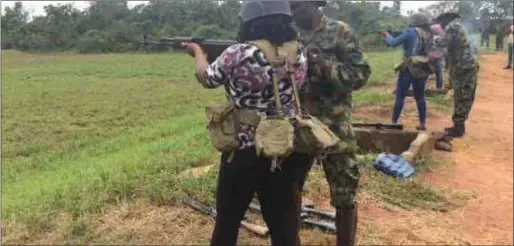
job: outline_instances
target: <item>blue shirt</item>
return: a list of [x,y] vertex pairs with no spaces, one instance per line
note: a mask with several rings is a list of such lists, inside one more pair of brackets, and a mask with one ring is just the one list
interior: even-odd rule
[[403,45],[404,55],[406,57],[410,57],[414,55],[418,55],[416,51],[418,46],[419,40],[419,38],[414,28],[408,27],[410,28],[405,29],[404,32],[395,38],[389,35],[387,35],[384,39],[384,40],[388,46],[395,47],[400,46],[398,45]]

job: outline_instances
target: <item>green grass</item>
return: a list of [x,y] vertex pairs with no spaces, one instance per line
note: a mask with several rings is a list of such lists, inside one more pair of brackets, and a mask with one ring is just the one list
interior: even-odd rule
[[388,50],[380,52],[366,53],[366,57],[372,66],[372,74],[368,83],[368,86],[381,86],[386,84],[389,82],[388,79],[394,77],[395,73],[393,69],[397,62],[401,61],[402,57],[402,52],[400,48],[392,48]]
[[[52,229],[51,219],[57,214],[69,213],[80,222],[81,215],[100,212],[105,205],[128,199],[146,198],[158,204],[172,202],[184,194],[191,194],[207,202],[212,202],[215,186],[216,171],[200,179],[179,179],[176,174],[187,168],[217,162],[218,155],[211,147],[205,130],[204,107],[210,101],[223,99],[222,90],[206,90],[199,85],[193,75],[193,60],[185,54],[119,54],[97,55],[55,54],[29,54],[12,51],[2,51],[2,222],[10,221],[29,225],[30,234]],[[371,85],[387,80],[393,73],[391,68],[399,52],[393,51],[367,54],[373,69]],[[393,100],[388,92],[372,92],[361,90],[355,94],[355,104],[366,105]]]
[[[371,154],[357,156],[363,173],[366,178],[366,183],[361,188],[367,195],[391,205],[410,210],[415,208],[439,211],[444,211],[455,205],[445,195],[443,191],[434,188],[428,182],[421,178],[407,179],[397,179],[376,171],[373,164],[377,155]],[[441,164],[441,160],[435,160],[429,157],[425,157],[420,159],[415,167],[417,175],[423,172],[430,171],[436,168]]]

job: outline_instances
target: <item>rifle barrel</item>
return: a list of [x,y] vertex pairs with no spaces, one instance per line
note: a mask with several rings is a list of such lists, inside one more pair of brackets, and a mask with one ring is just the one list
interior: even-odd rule
[[305,219],[301,221],[302,223],[303,224],[314,227],[317,227],[323,229],[328,232],[334,233],[337,232],[337,229],[334,223],[331,223],[322,221],[318,221],[306,219]]
[[302,207],[301,210],[303,212],[304,212],[315,214],[329,219],[335,220],[336,219],[336,215],[335,212],[327,211],[322,211],[306,207]]

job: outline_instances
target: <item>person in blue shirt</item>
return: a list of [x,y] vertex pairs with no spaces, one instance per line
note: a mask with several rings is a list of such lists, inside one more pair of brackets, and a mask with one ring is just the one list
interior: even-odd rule
[[426,56],[425,42],[428,42],[430,27],[430,20],[425,14],[417,13],[410,16],[410,26],[404,30],[403,33],[396,37],[392,37],[389,33],[385,32],[382,33],[385,42],[388,46],[395,47],[402,45],[404,52],[404,63],[399,69],[399,74],[397,82],[396,98],[392,116],[392,123],[394,124],[398,123],[399,118],[404,106],[404,101],[410,86],[412,84],[414,95],[417,105],[419,116],[419,125],[415,128],[418,130],[426,130],[426,103],[424,94],[425,86],[429,73],[428,71],[421,71],[418,69],[410,69],[409,65],[412,57],[417,56]]

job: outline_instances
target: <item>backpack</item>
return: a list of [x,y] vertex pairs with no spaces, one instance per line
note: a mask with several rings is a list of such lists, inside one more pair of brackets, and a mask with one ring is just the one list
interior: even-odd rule
[[406,58],[405,65],[411,74],[416,78],[420,78],[425,77],[435,72],[434,63],[438,56],[442,57],[442,49],[440,54],[436,51],[436,47],[434,43],[434,36],[429,32],[422,29],[418,27],[413,28],[417,34],[418,39],[421,43],[414,48],[418,48],[413,52],[418,55],[411,56],[410,58]]
[[[302,114],[301,105],[298,90],[295,79],[294,68],[296,60],[298,45],[298,41],[288,42],[278,47],[274,46],[265,40],[249,41],[263,52],[265,57],[270,63],[273,69],[273,80],[275,103],[277,107],[277,117],[262,119],[257,127],[255,136],[257,155],[262,155],[272,158],[272,162],[271,171],[273,172],[279,166],[278,157],[286,157],[294,151],[301,154],[320,155],[329,148],[338,144],[340,140],[328,127],[316,118],[309,115]],[[290,120],[284,119],[284,115],[278,92],[278,77],[274,71],[279,67],[284,67],[289,75],[293,91],[293,97],[299,114],[294,119]]]

